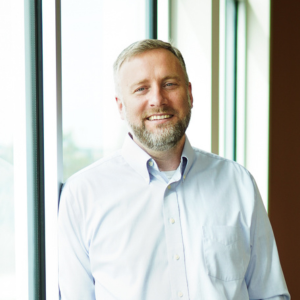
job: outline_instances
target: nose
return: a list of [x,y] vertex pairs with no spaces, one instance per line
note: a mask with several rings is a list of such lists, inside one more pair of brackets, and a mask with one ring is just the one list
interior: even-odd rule
[[149,105],[152,107],[159,107],[166,104],[166,100],[163,94],[162,88],[158,86],[151,88],[151,92],[149,96]]

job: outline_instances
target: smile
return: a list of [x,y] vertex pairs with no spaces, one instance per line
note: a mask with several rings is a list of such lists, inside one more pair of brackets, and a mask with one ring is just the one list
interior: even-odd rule
[[153,115],[155,116],[151,116],[147,119],[151,121],[155,120],[159,120],[171,118],[173,115]]

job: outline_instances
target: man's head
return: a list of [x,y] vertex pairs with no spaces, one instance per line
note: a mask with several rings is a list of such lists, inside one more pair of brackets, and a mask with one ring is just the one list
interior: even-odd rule
[[189,82],[189,80],[184,60],[182,55],[180,51],[169,43],[160,40],[150,39],[146,39],[144,40],[138,41],[130,45],[122,51],[115,62],[113,66],[116,93],[119,94],[119,78],[118,74],[121,67],[124,62],[129,60],[133,57],[137,55],[150,50],[159,49],[165,49],[169,51],[175,55],[181,65],[184,72],[186,83],[187,85]]
[[177,145],[179,141],[183,141],[185,131],[189,123],[193,99],[191,91],[191,84],[189,83],[184,61],[179,50],[167,43],[155,40],[144,40],[131,45],[120,54],[114,65],[117,104],[122,118],[127,121],[132,130],[134,140],[142,147],[149,150],[160,151],[165,151],[170,149]]

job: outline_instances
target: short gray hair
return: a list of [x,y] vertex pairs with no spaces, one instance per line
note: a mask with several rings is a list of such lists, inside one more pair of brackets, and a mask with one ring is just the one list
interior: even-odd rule
[[169,43],[154,39],[147,39],[139,41],[132,44],[123,50],[118,57],[113,66],[116,92],[118,92],[118,84],[119,86],[118,78],[118,74],[121,67],[124,62],[137,55],[150,50],[159,49],[165,49],[169,51],[175,55],[179,61],[180,65],[181,65],[184,72],[186,83],[188,86],[189,80],[185,63],[182,55],[180,51]]

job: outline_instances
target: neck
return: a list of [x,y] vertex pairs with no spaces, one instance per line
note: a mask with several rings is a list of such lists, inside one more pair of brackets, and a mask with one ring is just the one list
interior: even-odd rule
[[133,140],[134,140],[136,144],[149,154],[155,161],[157,164],[160,171],[170,171],[175,170],[177,169],[179,165],[181,160],[181,156],[183,149],[185,141],[185,134],[181,139],[177,144],[177,145],[170,149],[166,151],[156,151],[147,148],[143,145],[133,136]]

